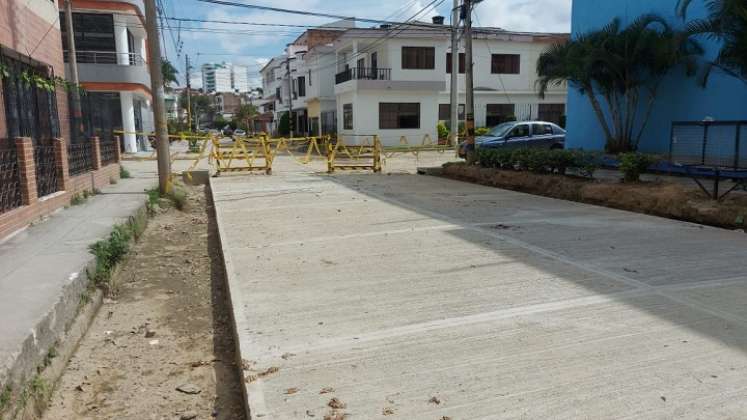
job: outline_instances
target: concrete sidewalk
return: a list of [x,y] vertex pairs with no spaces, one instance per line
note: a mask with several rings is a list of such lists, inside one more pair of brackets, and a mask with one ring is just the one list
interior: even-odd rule
[[94,260],[87,247],[97,241],[105,238],[116,224],[124,222],[146,203],[145,190],[155,185],[155,163],[125,163],[125,167],[130,170],[133,178],[121,180],[116,184],[103,188],[100,195],[90,197],[86,203],[57,211],[46,219],[31,226],[0,243],[0,343],[0,384],[17,384],[28,379],[44,360],[50,347],[63,340],[68,329],[74,320],[81,301],[81,296],[88,283],[84,269]]
[[747,234],[424,176],[404,175],[323,175],[280,162],[273,176],[227,176],[212,180],[213,190],[242,357],[249,363],[247,391],[253,419],[320,419],[335,412],[328,404],[334,396],[346,406],[335,411],[358,418],[445,419],[662,419],[683,418],[744,419],[747,412]]

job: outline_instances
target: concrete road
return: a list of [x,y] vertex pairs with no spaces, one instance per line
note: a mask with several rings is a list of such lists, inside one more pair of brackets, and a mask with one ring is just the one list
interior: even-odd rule
[[327,403],[334,397],[346,406],[336,411],[355,418],[448,419],[745,419],[747,410],[747,234],[429,177],[413,175],[322,175],[281,160],[272,176],[228,176],[212,180],[242,355],[249,365],[247,388],[253,419],[322,419],[334,413]]

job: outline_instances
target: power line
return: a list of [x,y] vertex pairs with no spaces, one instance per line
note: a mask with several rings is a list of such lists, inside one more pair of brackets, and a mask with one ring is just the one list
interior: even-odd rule
[[[205,23],[212,23],[234,25],[261,26],[266,27],[288,27],[295,28],[318,29],[322,30],[329,29],[339,30],[360,29],[369,29],[345,26],[319,25],[286,24],[278,23],[266,23],[242,21],[216,20],[176,17],[166,17],[168,20],[184,22]],[[408,29],[429,32],[441,32],[444,30],[442,27],[434,25],[424,26],[420,25]],[[408,25],[413,25],[413,23],[408,23]]]
[[[308,16],[323,17],[344,20],[354,20],[364,22],[379,24],[390,24],[394,25],[404,23],[377,19],[365,18],[359,18],[352,16],[345,16],[326,13],[314,12],[300,10],[279,8],[275,7],[257,5],[221,0],[197,0],[197,1],[228,6],[238,7],[283,13],[303,15]],[[418,25],[432,26],[433,25],[422,23]],[[417,25],[419,24],[415,22],[410,23]]]

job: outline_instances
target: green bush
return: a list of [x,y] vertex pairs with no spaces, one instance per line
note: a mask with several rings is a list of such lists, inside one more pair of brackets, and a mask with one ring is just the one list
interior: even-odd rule
[[117,225],[112,231],[108,239],[100,241],[90,246],[90,251],[96,258],[96,265],[95,272],[92,277],[95,285],[101,286],[107,283],[116,264],[123,260],[129,250],[130,245],[133,235],[131,228],[126,225]]
[[442,121],[437,124],[437,128],[438,138],[441,139],[445,139],[449,137],[450,132],[448,128],[445,123]]
[[475,135],[478,136],[483,136],[489,133],[490,131],[490,129],[486,127],[479,127],[475,129]]
[[635,152],[619,154],[620,164],[620,170],[623,174],[624,180],[626,182],[640,182],[640,175],[644,173],[652,164],[656,162],[655,157]]
[[123,179],[127,179],[131,178],[131,174],[130,173],[127,169],[120,165],[120,178]]
[[597,154],[576,150],[553,150],[530,148],[512,149],[485,149],[477,148],[477,163],[483,167],[490,168],[531,171],[537,173],[552,173],[565,174],[570,169],[575,169],[583,176],[592,177],[594,172],[599,166],[600,159]]

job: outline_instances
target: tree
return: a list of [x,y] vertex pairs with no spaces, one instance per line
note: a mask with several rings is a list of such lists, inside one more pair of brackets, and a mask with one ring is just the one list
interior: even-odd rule
[[162,57],[162,62],[161,69],[163,81],[164,88],[168,90],[172,83],[178,85],[178,81],[177,76],[179,73],[177,69],[172,65],[168,59]]
[[290,131],[289,113],[287,112],[286,112],[282,114],[278,123],[278,127],[277,131],[279,136],[285,136],[289,135]]
[[[192,120],[195,122],[196,126],[203,117],[210,117],[213,112],[212,102],[208,96],[200,94],[191,94],[191,106]],[[179,102],[181,109],[187,109],[187,95],[185,89],[182,93],[179,99]]]
[[[705,66],[699,78],[701,84],[705,86],[713,69],[717,68],[734,77],[747,83],[747,3],[743,0],[705,0],[708,16],[704,19],[697,19],[688,23],[687,30],[691,33],[705,36],[721,44],[720,50],[716,58]],[[676,12],[682,19],[686,19],[686,14],[693,0],[678,0]]]
[[250,123],[252,119],[258,115],[257,109],[254,105],[246,104],[240,106],[234,116],[234,120],[241,124],[236,124],[244,128],[248,132],[252,132]]
[[539,96],[543,97],[550,86],[567,82],[587,97],[605,135],[606,150],[612,154],[637,150],[642,135],[649,121],[658,93],[659,87],[665,76],[676,66],[685,65],[689,76],[694,75],[697,68],[697,59],[704,51],[688,32],[673,30],[663,18],[655,15],[643,15],[623,29],[618,18],[603,28],[581,35],[572,40],[552,46],[540,56],[537,64]]

